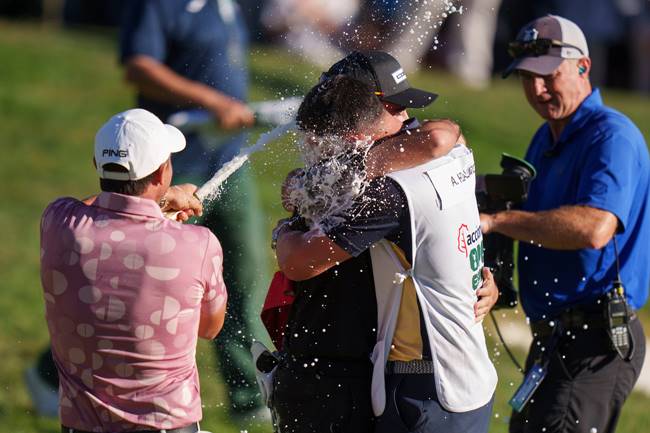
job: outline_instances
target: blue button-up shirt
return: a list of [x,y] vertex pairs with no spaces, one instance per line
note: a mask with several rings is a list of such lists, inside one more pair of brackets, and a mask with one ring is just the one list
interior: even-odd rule
[[[621,277],[629,304],[637,310],[647,301],[650,279],[650,159],[644,137],[635,125],[624,115],[604,105],[597,89],[585,99],[563,131],[559,140],[555,143],[548,124],[544,124],[534,135],[525,159],[537,168],[538,175],[531,185],[528,199],[523,208],[528,211],[543,211],[571,205],[584,205],[612,212],[619,220],[619,231],[616,237],[620,257]],[[521,297],[524,310],[533,321],[553,317],[566,308],[593,301],[611,288],[612,281],[616,279],[616,263],[613,242],[609,242],[603,249],[585,249],[566,251],[548,249],[520,241],[518,262]]]

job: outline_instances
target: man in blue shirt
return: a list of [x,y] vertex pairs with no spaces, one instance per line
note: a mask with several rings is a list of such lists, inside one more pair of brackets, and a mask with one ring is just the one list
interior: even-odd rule
[[[171,114],[182,109],[201,107],[211,112],[221,128],[233,131],[221,137],[203,137],[196,134],[187,134],[187,153],[173,160],[176,179],[185,179],[199,185],[206,181],[225,163],[239,153],[240,147],[246,143],[246,134],[236,130],[254,124],[253,112],[245,105],[248,90],[247,35],[239,6],[232,0],[132,0],[125,3],[121,34],[120,59],[124,66],[127,80],[136,86],[138,106],[149,110],[164,120]],[[224,277],[231,296],[223,332],[215,342],[222,372],[228,389],[233,412],[242,415],[261,406],[249,351],[252,335],[260,335],[251,322],[260,312],[254,309],[262,304],[263,287],[266,280],[266,251],[259,245],[267,245],[264,224],[253,179],[245,166],[229,179],[217,204],[207,207],[203,223],[220,238],[224,252]]]
[[[525,25],[509,48],[514,60],[504,75],[517,69],[528,103],[546,122],[533,137],[525,159],[537,168],[538,176],[531,184],[528,199],[523,209],[482,216],[483,233],[497,232],[519,240],[519,276],[521,300],[535,336],[527,361],[527,369],[536,361],[548,362],[548,372],[529,403],[519,412],[513,412],[510,432],[580,432],[584,431],[613,432],[622,406],[638,377],[644,359],[645,339],[641,325],[633,312],[643,306],[647,299],[650,282],[650,178],[650,163],[646,142],[637,127],[624,115],[603,105],[599,91],[591,87],[589,76],[591,62],[585,37],[577,25],[563,18],[549,15]],[[618,354],[611,340],[606,306],[615,280],[619,280],[618,265],[629,312],[630,346]]]

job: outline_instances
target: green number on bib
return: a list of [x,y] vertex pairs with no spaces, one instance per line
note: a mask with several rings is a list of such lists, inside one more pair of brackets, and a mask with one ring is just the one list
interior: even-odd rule
[[479,268],[481,263],[480,244],[478,247],[471,250],[470,255],[470,266],[472,270],[473,271],[477,271]]

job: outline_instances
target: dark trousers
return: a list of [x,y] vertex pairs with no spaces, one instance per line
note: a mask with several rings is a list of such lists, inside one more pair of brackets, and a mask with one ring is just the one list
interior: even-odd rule
[[274,390],[272,400],[273,411],[276,418],[277,431],[281,433],[373,433],[374,421],[370,398],[370,367],[367,368],[367,374],[358,376],[337,376],[335,372],[324,375],[312,368],[305,368],[296,365],[292,367],[280,365],[274,379]]
[[[635,342],[634,354],[631,361],[622,360],[610,345],[606,329],[573,330],[570,335],[563,336],[555,353],[551,356],[546,377],[521,413],[513,412],[510,424],[510,433],[587,433],[596,431],[600,433],[614,433],[623,404],[639,376],[645,357],[645,336],[639,320],[634,318],[630,324],[630,330]],[[526,369],[531,366],[549,339],[533,340],[526,363]]]
[[474,410],[465,412],[451,412],[444,409],[440,404],[436,393],[435,380],[433,374],[392,374],[386,376],[386,406],[384,412],[377,420],[376,433],[487,433],[492,412],[493,398],[484,406]]

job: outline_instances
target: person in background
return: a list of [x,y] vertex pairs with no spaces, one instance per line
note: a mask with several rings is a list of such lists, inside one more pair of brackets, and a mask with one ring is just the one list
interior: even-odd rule
[[196,187],[188,184],[170,188],[173,170],[170,156],[185,149],[185,138],[179,130],[163,123],[152,113],[140,108],[114,115],[96,134],[94,158],[102,192],[82,201],[68,197],[56,199],[45,209],[41,222],[41,278],[53,358],[58,372],[61,426],[66,433],[152,431],[175,433],[197,433],[202,414],[198,372],[195,358],[197,337],[212,339],[218,334],[224,322],[227,294],[222,275],[223,255],[218,239],[206,228],[173,221],[163,216],[163,210],[181,210],[180,220],[202,213],[201,203],[192,195]]
[[[504,76],[516,70],[529,105],[546,121],[534,134],[525,159],[537,168],[537,176],[532,182],[523,210],[512,210],[481,216],[483,233],[498,232],[520,241],[518,263],[520,295],[523,308],[530,321],[534,338],[526,362],[528,372],[536,362],[547,367],[547,373],[528,404],[512,414],[510,432],[613,432],[625,401],[639,376],[645,355],[645,335],[635,312],[646,303],[650,281],[650,251],[647,246],[650,235],[650,159],[644,137],[631,120],[619,112],[604,105],[599,91],[590,84],[591,61],[585,36],[576,24],[560,16],[546,15],[524,26],[509,47],[514,59]],[[610,312],[617,305],[622,315],[616,319]],[[619,328],[612,327],[611,320],[618,321]],[[628,336],[624,345],[622,333]]]
[[463,13],[458,16],[459,28],[455,38],[450,38],[451,51],[448,55],[448,61],[451,71],[460,77],[467,86],[476,89],[484,89],[488,87],[491,80],[493,64],[493,48],[497,27],[497,19],[502,0],[466,0],[462,2]]
[[[174,157],[175,179],[202,185],[218,169],[237,154],[248,136],[239,129],[255,124],[254,115],[246,105],[248,85],[247,48],[248,36],[238,4],[231,0],[171,0],[162,2],[154,0],[125,1],[121,32],[120,59],[125,69],[127,81],[136,87],[138,106],[149,110],[162,119],[179,110],[195,107],[204,108],[214,115],[215,121],[226,132],[212,141],[197,134],[187,134],[187,151]],[[230,292],[228,319],[220,336],[215,342],[216,352],[229,397],[231,414],[244,421],[258,415],[268,417],[262,409],[249,350],[253,337],[262,333],[257,318],[261,309],[263,292],[267,279],[267,265],[265,228],[257,192],[249,167],[243,167],[227,181],[217,205],[208,207],[201,222],[217,235],[229,260],[225,265],[224,276]]]
[[281,43],[296,54],[320,67],[326,68],[343,55],[343,50],[336,43],[337,38],[343,39],[342,33],[346,31],[346,24],[350,24],[358,14],[360,7],[360,0],[271,0],[266,2],[262,8],[261,17],[261,22],[267,33],[278,36]]

